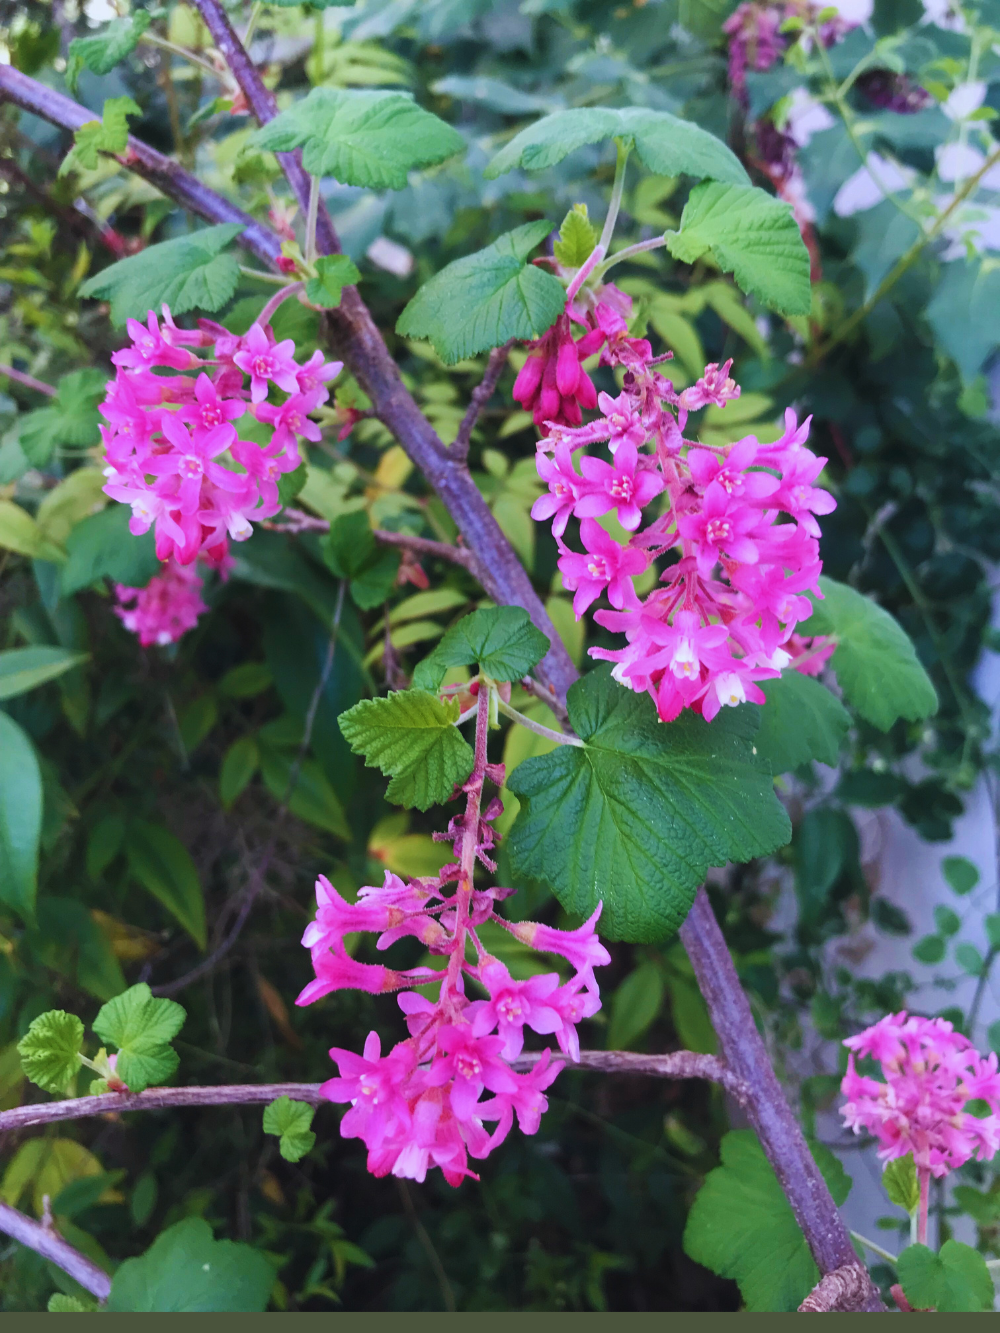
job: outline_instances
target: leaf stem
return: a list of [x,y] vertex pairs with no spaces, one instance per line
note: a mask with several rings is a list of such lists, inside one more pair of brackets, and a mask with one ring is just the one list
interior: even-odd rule
[[242,275],[267,283],[271,285],[282,286],[290,285],[285,275],[272,273],[257,269],[248,266],[240,265],[239,270]]
[[189,50],[178,45],[150,31],[146,31],[139,39],[140,44],[150,45],[187,61],[218,79],[222,78],[220,70],[209,62]]
[[312,175],[310,179],[306,221],[305,250],[305,258],[307,265],[314,266],[317,256],[316,232],[320,197],[320,180],[318,176]]
[[598,247],[604,256],[608,251],[620,208],[624,186],[626,164],[630,151],[630,145],[616,140],[617,153],[616,168],[609,207]]
[[600,281],[608,270],[619,263],[630,259],[639,254],[661,248],[665,248],[667,243],[665,234],[644,241],[633,244],[618,251],[603,262],[595,272],[595,280]]
[[853,1239],[894,1266],[897,1264],[897,1257],[881,1246],[855,1231],[851,1230],[850,1235]]
[[270,298],[261,311],[255,322],[265,327],[276,309],[286,299],[304,288],[304,283],[300,281],[289,284],[285,286]]
[[537,735],[556,744],[585,748],[585,742],[577,736],[558,732],[532,720],[498,698],[497,706],[500,713]]
[[263,0],[256,0],[252,8],[246,29],[242,37],[242,44],[248,51],[257,26],[263,10]]
[[50,397],[55,397],[57,392],[55,387],[39,380],[24,372],[19,371],[13,367],[5,364],[0,364],[0,379],[7,378],[23,386]]

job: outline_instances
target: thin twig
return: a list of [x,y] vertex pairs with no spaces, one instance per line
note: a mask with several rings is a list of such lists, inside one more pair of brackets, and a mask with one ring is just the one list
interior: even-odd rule
[[454,1293],[439,1255],[428,1232],[420,1220],[406,1181],[400,1178],[396,1184],[405,1210],[418,1240],[425,1253],[438,1281],[445,1309],[448,1313],[455,1313],[457,1308]]
[[461,422],[456,436],[449,448],[449,457],[454,461],[464,463],[468,456],[471,434],[483,409],[491,398],[506,365],[513,340],[490,352],[483,379],[471,394],[469,405]]
[[478,566],[475,553],[469,548],[411,535],[407,533],[376,529],[373,534],[378,541],[385,545],[406,549],[418,555],[445,560],[462,567],[476,576]]
[[0,364],[0,379],[5,377],[21,385],[50,397],[54,397],[57,392],[55,387],[37,379],[6,364]]
[[111,1289],[111,1279],[106,1273],[62,1238],[55,1230],[49,1229],[7,1204],[0,1202],[0,1231],[54,1263],[103,1303],[108,1297]]

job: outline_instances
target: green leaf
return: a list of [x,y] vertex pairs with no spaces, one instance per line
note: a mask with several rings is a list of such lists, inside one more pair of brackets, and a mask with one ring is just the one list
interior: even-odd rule
[[970,943],[964,942],[957,945],[955,949],[955,960],[964,971],[973,976],[979,976],[983,973],[984,960],[980,952]]
[[598,240],[598,230],[590,223],[586,204],[576,204],[567,214],[560,228],[558,240],[554,244],[553,251],[555,259],[561,264],[568,267],[579,268],[591,254]]
[[363,700],[338,717],[340,728],[354,753],[364,755],[367,766],[378,767],[383,774],[392,778],[385,797],[394,803],[423,810],[451,799],[454,786],[467,780],[473,765],[474,753],[454,724],[459,715],[458,701],[443,703],[432,694],[416,689],[391,693],[384,698]]
[[[985,915],[984,924],[988,941],[991,949],[1000,949],[1000,914],[994,913]],[[935,911],[943,910],[939,908]]]
[[524,760],[506,782],[522,805],[508,839],[515,872],[549,884],[566,910],[588,916],[603,899],[602,935],[637,942],[660,942],[681,925],[708,868],[767,854],[788,842],[791,831],[787,814],[775,796],[769,769],[753,759],[753,733],[758,721],[752,708],[725,710],[711,724],[686,711],[672,724],[659,723],[652,700],[622,688],[602,666],[573,685],[568,694],[569,719],[585,747],[561,746],[549,754]]
[[912,1152],[888,1162],[883,1171],[883,1185],[890,1201],[912,1215],[919,1206],[919,1184],[916,1173]]
[[69,60],[66,74],[67,84],[75,94],[77,80],[81,69],[85,67],[93,73],[102,76],[109,74],[116,65],[134,50],[152,20],[147,10],[138,10],[131,16],[115,19],[99,33],[92,36],[72,40],[69,47]]
[[349,579],[349,590],[354,601],[363,611],[384,602],[395,582],[400,560],[398,552],[380,546],[374,536],[367,514],[359,509],[339,516],[332,520],[329,533],[322,543],[322,548],[327,565],[337,577]]
[[611,1003],[611,1015],[607,1037],[608,1050],[630,1049],[659,1015],[664,995],[664,983],[662,969],[655,963],[646,961],[629,974],[614,993]]
[[310,1129],[315,1108],[305,1103],[293,1100],[287,1096],[281,1096],[267,1106],[263,1114],[263,1132],[280,1136],[279,1151],[284,1160],[296,1163],[309,1152],[315,1144],[316,1134]]
[[162,903],[192,937],[201,949],[205,949],[206,933],[204,900],[196,868],[187,851],[177,838],[166,829],[143,821],[131,820],[127,829],[126,848],[131,875],[149,892]]
[[356,284],[362,276],[353,261],[347,255],[320,256],[315,262],[318,277],[307,280],[303,293],[312,304],[324,308],[335,308],[339,306],[344,286]]
[[219,779],[220,797],[224,807],[229,810],[252,779],[260,764],[260,756],[258,747],[253,737],[247,736],[237,740],[228,748],[223,758]]
[[[727,1132],[720,1145],[722,1164],[709,1173],[689,1212],[683,1242],[687,1255],[721,1276],[737,1280],[748,1312],[793,1312],[819,1279],[819,1271],[780,1185],[752,1130]],[[838,1206],[843,1203],[851,1184],[831,1152],[817,1144],[812,1152]]]
[[942,872],[948,884],[956,894],[963,896],[971,892],[979,881],[980,875],[978,868],[966,857],[958,856],[950,856],[943,858],[941,864]]
[[693,189],[683,211],[679,231],[666,233],[667,247],[674,258],[691,265],[709,250],[722,270],[732,272],[740,287],[774,309],[789,315],[808,314],[811,307],[810,259],[790,205],[755,187],[708,182]]
[[[956,913],[946,906],[938,904],[934,909],[934,918],[938,930],[942,935],[951,936],[957,933],[962,925]],[[987,923],[990,917],[986,917]]]
[[1000,343],[1000,270],[976,258],[973,262],[965,258],[944,264],[940,280],[925,313],[937,341],[954,360],[966,385],[974,380],[988,357]]
[[524,261],[551,230],[550,223],[540,219],[504,234],[486,248],[451,263],[422,286],[400,315],[395,330],[402,336],[428,339],[448,365],[513,339],[527,340],[539,337],[555,322],[565,305],[565,289],[554,275]]
[[245,662],[232,668],[219,680],[217,688],[219,693],[229,698],[242,699],[254,697],[273,685],[273,675],[265,662]]
[[937,964],[944,958],[947,948],[947,941],[939,935],[929,934],[917,941],[912,950],[913,957],[918,961],[930,965]]
[[57,677],[88,659],[89,654],[72,652],[60,647],[45,645],[0,651],[0,700],[23,694]]
[[108,866],[112,863],[123,845],[125,830],[125,823],[122,816],[115,814],[102,817],[93,827],[88,840],[86,855],[86,867],[89,878],[96,883],[100,880]]
[[47,1312],[97,1312],[98,1306],[96,1300],[86,1301],[78,1297],[69,1295],[59,1292],[55,1292],[49,1298],[47,1305]]
[[995,1193],[983,1193],[967,1185],[958,1185],[953,1190],[955,1202],[981,1226],[995,1226],[1000,1218],[1000,1197]]
[[465,150],[465,140],[454,128],[420,107],[407,93],[318,87],[255,133],[249,142],[258,149],[279,152],[302,148],[304,169],[316,176],[333,176],[343,184],[376,189],[404,189],[410,171],[439,163]]
[[228,223],[214,226],[152,246],[103,270],[86,281],[80,288],[80,296],[110,301],[112,322],[119,327],[130,317],[144,320],[148,312],[166,303],[175,316],[196,309],[212,312],[218,311],[231,299],[239,280],[239,262],[233,255],[220,253],[245,229],[241,224]]
[[980,1312],[993,1309],[994,1295],[993,1281],[983,1256],[976,1249],[955,1240],[947,1240],[937,1254],[924,1245],[910,1245],[900,1254],[896,1264],[899,1280],[908,1302],[916,1309],[933,1309],[939,1312]]
[[836,767],[840,747],[850,727],[850,716],[833,694],[816,680],[790,668],[779,678],[760,682],[767,701],[761,711],[760,727],[754,742],[758,754],[769,763],[773,774],[784,774],[812,760]]
[[819,806],[808,811],[796,826],[793,842],[796,871],[796,890],[802,914],[807,917],[821,914],[828,892],[844,871],[858,863],[858,836],[854,825],[847,812],[828,806]]
[[77,899],[46,893],[37,903],[37,926],[28,931],[31,949],[43,964],[65,977],[74,985],[103,1001],[126,989],[126,982],[108,939],[84,904]]
[[822,576],[819,581],[824,600],[813,598],[814,614],[798,627],[802,635],[831,635],[839,644],[830,661],[846,699],[864,719],[885,732],[900,718],[919,722],[937,711],[938,701],[934,686],[918,659],[910,640],[895,619],[868,597],[843,584]]
[[313,760],[307,759],[301,764],[289,797],[289,784],[293,774],[292,766],[294,761],[291,755],[260,745],[262,777],[271,794],[280,802],[287,800],[289,809],[293,815],[346,841],[350,840],[351,832],[341,803],[319,764]]
[[266,1256],[251,1246],[237,1242],[213,1240],[211,1227],[203,1219],[189,1217],[162,1232],[143,1256],[124,1261],[116,1270],[105,1309],[111,1312],[262,1312],[266,1307],[274,1281],[274,1271]]
[[56,395],[50,405],[25,414],[18,420],[17,433],[18,441],[28,461],[36,467],[45,467],[57,447],[83,447],[99,443],[100,416],[97,407],[106,394],[107,374],[96,368],[85,368],[60,377]]
[[748,178],[738,159],[719,139],[697,125],[665,112],[636,107],[614,108],[591,107],[559,111],[545,117],[520,132],[491,160],[484,173],[489,180],[517,167],[535,171],[552,166],[583,145],[614,138],[633,145],[636,156],[653,174],[667,176],[686,175],[746,185]]
[[126,96],[105,100],[101,121],[88,121],[74,132],[74,146],[60,164],[58,175],[62,176],[74,169],[94,170],[99,166],[101,152],[120,154],[124,152],[128,143],[128,116],[142,116],[142,110],[131,97]]
[[0,547],[17,553],[58,563],[65,561],[65,554],[60,547],[50,541],[34,518],[21,506],[11,501],[0,500]]
[[41,773],[36,753],[29,737],[8,714],[0,710],[0,900],[27,921],[34,915],[37,886],[38,859],[44,799]]
[[[483,608],[466,616],[446,632],[430,657],[419,665],[420,685],[436,691],[449,667],[477,664],[485,675],[498,682],[513,682],[527,675],[549,649],[549,639],[532,624],[526,611],[518,607]],[[415,673],[414,684],[419,684]]]
[[179,1063],[177,1054],[169,1044],[178,1034],[186,1019],[186,1012],[180,1004],[168,999],[153,997],[148,984],[139,983],[104,1004],[94,1020],[93,1029],[104,1043],[115,1045],[119,1050],[116,1072],[132,1092],[140,1092],[151,1086],[161,1086],[173,1075]]
[[152,531],[137,537],[129,531],[130,511],[129,506],[115,503],[77,524],[65,542],[69,557],[61,571],[61,591],[66,597],[105,578],[130,587],[144,587],[162,568],[155,552],[155,538]]
[[33,1020],[17,1047],[24,1073],[33,1082],[45,1090],[63,1096],[71,1086],[81,1065],[80,1054],[84,1036],[84,1025],[77,1016],[61,1010],[53,1010],[42,1014]]

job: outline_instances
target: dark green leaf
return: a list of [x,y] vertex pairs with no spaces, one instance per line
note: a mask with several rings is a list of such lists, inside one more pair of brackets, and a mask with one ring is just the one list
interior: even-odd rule
[[281,1096],[267,1106],[263,1114],[263,1131],[280,1137],[279,1152],[284,1159],[291,1162],[297,1162],[311,1150],[316,1140],[316,1134],[310,1129],[315,1109],[306,1103],[293,1100],[287,1096]]
[[71,1086],[81,1065],[80,1056],[84,1034],[83,1022],[76,1016],[61,1010],[53,1010],[42,1014],[33,1020],[17,1047],[24,1073],[33,1082],[47,1091],[63,1096]]
[[324,308],[336,308],[340,304],[343,287],[357,283],[361,275],[353,261],[346,255],[320,256],[315,263],[317,277],[308,280],[305,285],[304,293],[308,301],[314,305]]
[[267,664],[262,662],[244,662],[228,671],[217,684],[219,693],[230,698],[241,699],[253,697],[261,693],[273,684],[273,676]]
[[132,587],[143,587],[162,569],[155,553],[155,538],[152,531],[137,537],[129,532],[130,511],[129,506],[113,503],[100,512],[85,519],[74,527],[66,542],[69,559],[62,568],[61,589],[64,596],[68,596],[104,578]]
[[143,821],[131,820],[127,827],[126,846],[130,870],[134,878],[164,906],[189,933],[201,949],[205,949],[206,933],[204,900],[196,868],[183,844],[166,829]]
[[123,844],[125,831],[125,822],[122,816],[114,814],[103,817],[92,829],[88,841],[86,856],[86,869],[91,880],[97,883],[118,854]]
[[517,606],[480,609],[466,616],[445,633],[424,668],[424,677],[434,682],[429,688],[437,689],[448,667],[477,664],[486,675],[498,682],[513,682],[526,676],[548,651],[550,641],[531,622],[527,612]]
[[664,985],[662,969],[652,961],[642,964],[629,974],[614,993],[611,1002],[611,1015],[607,1038],[608,1050],[628,1049],[633,1046],[658,1016],[664,998]]
[[187,1218],[162,1232],[143,1256],[126,1260],[116,1271],[105,1309],[112,1312],[262,1312],[266,1307],[275,1276],[267,1257],[247,1244],[214,1240],[208,1223],[200,1218]]
[[858,858],[858,838],[853,823],[845,812],[826,806],[820,806],[807,812],[796,827],[793,839],[796,869],[796,890],[803,915],[809,917],[820,914],[825,903],[827,893],[843,872],[856,865]]
[[61,675],[68,670],[88,659],[88,654],[72,652],[60,647],[44,645],[0,651],[0,700],[23,694]]
[[971,382],[979,372],[986,360],[1000,343],[1000,271],[977,258],[973,260],[957,260],[944,265],[940,281],[926,311],[926,316],[938,341],[955,362],[965,383]]
[[995,913],[991,913],[986,915],[984,922],[988,941],[991,949],[1000,949],[1000,914]]
[[937,1254],[924,1245],[912,1245],[903,1250],[896,1263],[899,1280],[908,1302],[916,1309],[933,1309],[939,1312],[979,1312],[993,1309],[994,1285],[983,1256],[972,1247],[953,1240],[946,1240]]
[[768,767],[756,765],[753,753],[754,709],[726,710],[710,724],[689,712],[667,725],[659,723],[651,700],[620,687],[602,666],[571,687],[568,698],[570,721],[586,747],[561,746],[549,754],[524,760],[507,781],[522,805],[508,839],[515,872],[549,884],[566,910],[588,916],[603,899],[602,935],[639,942],[663,940],[679,927],[709,866],[761,856],[786,843],[791,833],[787,815],[775,795]]
[[327,565],[336,577],[350,579],[362,573],[376,558],[378,547],[367,514],[361,509],[337,516],[331,523],[329,532],[321,544]]
[[308,466],[303,461],[293,471],[279,475],[278,484],[278,492],[280,504],[284,507],[292,503],[305,487],[308,477]]
[[37,757],[30,738],[8,714],[0,710],[0,900],[27,921],[34,915],[37,884],[38,858],[43,809],[43,785]]
[[163,1085],[172,1075],[178,1066],[178,1058],[170,1043],[180,1030],[186,1018],[186,1012],[181,1005],[168,999],[153,997],[148,985],[140,983],[113,998],[102,1007],[93,1023],[94,1030],[104,1043],[115,1045],[119,1050],[116,1072],[133,1092],[140,1092],[151,1086]]
[[484,249],[449,264],[422,286],[400,315],[396,328],[402,336],[428,339],[448,365],[513,339],[526,340],[540,337],[556,320],[565,307],[565,288],[552,274],[524,261],[549,232],[551,224],[538,220],[506,233]]
[[225,808],[231,808],[253,777],[260,764],[259,750],[253,737],[246,736],[237,740],[228,748],[223,758],[219,779],[220,797]]
[[938,930],[942,935],[951,936],[959,931],[961,924],[960,920],[956,913],[944,905],[937,905],[934,909],[934,919]]
[[761,724],[754,743],[759,755],[768,762],[774,775],[786,773],[812,760],[836,767],[840,746],[850,726],[850,716],[831,692],[817,681],[794,670],[786,670],[779,678],[760,682],[768,701],[761,710]]
[[925,964],[932,965],[940,962],[944,957],[947,946],[946,940],[939,935],[930,934],[921,938],[913,947],[912,953],[916,960]]
[[983,1193],[967,1185],[959,1185],[953,1188],[954,1199],[961,1209],[972,1217],[978,1225],[995,1227],[1000,1219],[1000,1195],[993,1193]]
[[984,963],[983,957],[975,947],[969,943],[964,942],[957,945],[955,949],[955,957],[956,961],[962,969],[971,975],[978,976],[982,974]]
[[294,759],[290,755],[260,744],[261,772],[266,786],[277,801],[287,803],[290,810],[295,816],[344,840],[350,840],[351,832],[341,803],[319,764],[309,758],[303,761],[296,775],[293,771]]

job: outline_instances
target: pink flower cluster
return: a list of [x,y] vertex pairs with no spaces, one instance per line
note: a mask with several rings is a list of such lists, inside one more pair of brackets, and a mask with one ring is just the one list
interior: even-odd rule
[[[594,932],[600,909],[578,930],[563,931],[533,922],[510,923],[494,911],[494,904],[511,890],[473,889],[455,861],[433,879],[404,880],[387,871],[382,887],[362,887],[355,905],[344,900],[324,876],[316,882],[318,913],[301,940],[310,950],[316,977],[296,1000],[303,1006],[333,991],[351,987],[374,994],[395,991],[410,1034],[383,1056],[379,1036],[371,1032],[362,1055],[336,1047],[329,1052],[341,1071],[320,1089],[331,1101],[351,1103],[340,1125],[344,1137],[360,1137],[367,1146],[369,1171],[423,1181],[429,1167],[438,1166],[453,1187],[469,1174],[468,1157],[483,1159],[509,1134],[515,1115],[522,1133],[535,1133],[548,1103],[543,1093],[564,1066],[546,1049],[527,1072],[517,1073],[510,1065],[522,1053],[526,1029],[555,1039],[569,1059],[579,1059],[578,1023],[601,1008],[593,969],[611,960]],[[567,959],[575,971],[566,983],[554,972],[516,981],[503,963],[483,949],[476,931],[484,921],[493,921],[529,947]],[[380,932],[376,947],[382,951],[404,936],[413,936],[448,962],[443,970],[420,967],[402,971],[356,961],[346,952],[345,936],[361,931]],[[494,799],[474,831],[478,859],[495,870],[486,854],[497,836],[489,826],[502,807]],[[463,815],[448,827],[458,855],[465,832]],[[440,984],[436,1000],[406,987]],[[466,961],[466,939],[472,941],[478,961]],[[458,883],[455,893],[444,892],[448,883]]]
[[564,313],[543,337],[527,344],[530,355],[516,378],[512,396],[527,411],[531,411],[536,425],[544,431],[548,422],[579,426],[582,419],[582,410],[591,410],[597,406],[597,392],[589,376],[582,368],[581,362],[599,350],[605,339],[601,328],[591,328],[578,340],[574,340],[569,315]]
[[[710,403],[722,407],[741,392],[729,376],[730,363],[708,366],[696,384],[678,393],[658,369],[648,341],[628,336],[621,293],[607,287],[583,297],[590,305],[583,313],[607,339],[601,363],[624,368],[623,390],[617,397],[598,395],[599,418],[576,428],[548,421],[549,434],[538,444],[537,470],[549,489],[531,509],[534,519],[551,519],[564,586],[573,593],[577,619],[605,592],[611,607],[595,613],[598,624],[627,636],[625,649],[591,649],[591,655],[615,662],[614,677],[632,690],[651,693],[663,721],[673,720],[685,706],[711,720],[723,706],[766,701],[756,681],[777,676],[788,665],[815,675],[834,648],[830,641],[805,642],[794,635],[796,624],[812,615],[806,589],[816,590],[820,567],[817,516],[834,510],[834,498],[814,484],[826,460],[806,449],[809,419],[800,426],[793,411],[786,412],[784,435],[772,445],[747,436],[728,446],[707,446],[683,437],[688,414]],[[644,601],[638,596],[633,581],[663,555],[672,560]],[[569,517],[578,518],[583,553],[572,551],[563,540]],[[626,533],[624,543],[610,534],[598,520],[612,512]],[[607,443],[610,461],[580,452],[597,441]],[[659,496],[659,515],[642,528],[642,510]]]
[[[142,646],[164,646],[177,641],[196,624],[199,618],[208,608],[202,599],[203,577],[195,565],[182,565],[172,558],[163,564],[161,571],[143,589],[115,583],[114,592],[117,604],[112,610],[126,628],[137,635]],[[223,544],[216,551],[214,560],[204,555],[199,563],[216,570],[225,582],[233,561]]]
[[[1000,1146],[1000,1078],[997,1055],[981,1056],[972,1043],[946,1020],[909,1017],[905,1011],[885,1018],[843,1043],[851,1052],[841,1089],[847,1100],[840,1110],[847,1126],[856,1133],[866,1129],[878,1139],[880,1159],[891,1160],[912,1153],[917,1172],[941,1177],[976,1156],[979,1161],[991,1158]],[[854,1058],[871,1056],[881,1064],[885,1082],[857,1073]],[[989,1114],[980,1117],[964,1109],[971,1100],[981,1100],[989,1106]]]
[[[133,319],[126,322],[131,344],[113,355],[116,372],[100,410],[109,424],[102,428],[106,457],[106,494],[132,507],[131,531],[137,536],[155,525],[157,557],[189,566],[199,554],[222,556],[229,537],[242,541],[251,535],[253,521],[273,516],[280,507],[277,480],[302,462],[297,437],[319,440],[319,427],[308,418],[329,396],[324,384],[341,371],[341,362],[325,363],[318,351],[303,365],[295,361],[293,341],[275,342],[269,328],[255,323],[245,336],[234,335],[220,325],[202,319],[195,331],[178,328],[164,305],[162,327],[152,310],[145,326]],[[267,446],[240,438],[235,423],[247,413],[274,429]],[[209,350],[207,358],[198,357],[191,348]],[[281,392],[281,401],[271,401],[275,388]]]

